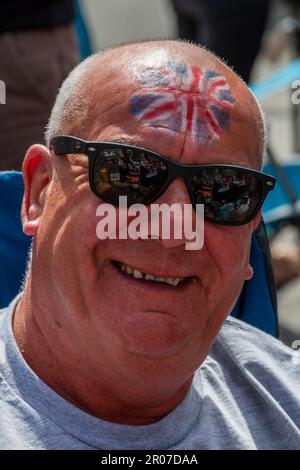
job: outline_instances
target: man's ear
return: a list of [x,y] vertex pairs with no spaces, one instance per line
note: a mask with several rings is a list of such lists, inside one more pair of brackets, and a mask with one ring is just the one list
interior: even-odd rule
[[245,276],[245,280],[249,280],[253,277],[254,273],[254,271],[252,267],[248,261],[248,264],[246,270]]
[[263,211],[259,210],[254,219],[250,222],[251,228],[251,233],[253,233],[256,229],[261,221],[262,217],[262,212]]
[[[250,223],[250,226],[251,234],[253,233],[261,221],[262,215],[260,210],[255,217]],[[248,263],[245,274],[245,280],[249,280],[253,277],[254,273],[254,271],[252,267],[249,262]],[[251,249],[251,241],[250,243],[250,251]]]
[[51,159],[50,151],[44,146],[36,144],[29,148],[25,156],[22,167],[24,186],[24,195],[22,205],[22,215],[23,231],[26,235],[33,236],[37,234],[41,215],[43,210],[45,199],[45,192],[51,177]]

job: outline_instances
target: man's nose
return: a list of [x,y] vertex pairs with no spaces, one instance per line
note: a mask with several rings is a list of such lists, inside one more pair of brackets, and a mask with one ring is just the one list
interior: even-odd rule
[[[157,239],[165,248],[169,248],[178,247],[187,243],[190,239],[186,237],[187,231],[187,223],[191,227],[195,227],[195,220],[196,214],[193,209],[186,185],[182,178],[176,178],[162,195],[156,200],[154,204],[159,204],[161,208],[159,220],[158,222],[159,232]],[[166,226],[169,225],[169,234],[167,233]],[[188,204],[189,208],[186,207]]]

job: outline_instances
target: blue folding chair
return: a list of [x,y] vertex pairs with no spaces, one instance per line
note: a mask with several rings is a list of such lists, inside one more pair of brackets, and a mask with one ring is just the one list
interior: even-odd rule
[[29,248],[31,243],[31,239],[23,234],[20,217],[21,203],[24,189],[23,186],[22,174],[18,172],[13,171],[9,172],[0,172],[0,308],[5,307],[18,292],[25,272],[26,264]]
[[266,201],[264,205],[264,218],[267,228],[269,238],[273,238],[279,232],[281,228],[287,225],[294,225],[300,229],[300,164],[296,162],[288,162],[283,165],[274,165],[271,161],[264,166],[264,171],[269,174],[277,178],[277,182],[274,190],[270,196]]
[[[1,172],[0,177],[0,308],[6,306],[19,291],[25,271],[27,257],[31,242],[30,237],[25,236],[22,232],[20,217],[20,212],[23,190],[22,174],[18,172]],[[277,336],[278,334],[276,293],[267,238],[263,223],[261,223],[253,235],[251,250],[251,264],[254,270],[254,277],[245,283],[240,296],[233,310],[232,315],[250,324],[255,326],[272,335]]]
[[80,0],[74,0],[75,14],[75,19],[74,23],[77,36],[78,43],[79,49],[80,59],[83,60],[92,54],[92,48],[88,30],[83,16],[81,11]]
[[250,259],[250,263],[254,270],[254,274],[251,280],[245,282],[239,298],[231,314],[236,317],[276,337],[279,336],[277,301],[276,287],[273,273],[270,250],[264,223],[262,221],[254,232],[252,236]]
[[[277,181],[275,188],[267,199],[264,206],[264,219],[266,224],[269,239],[275,237],[282,227],[286,225],[295,225],[300,231],[300,162],[296,160],[289,162],[280,163],[269,147],[267,153],[268,161],[264,168],[265,172],[276,177]],[[290,89],[291,85],[294,81],[299,79],[300,73],[300,58],[297,59],[258,82],[250,84],[250,88],[259,100],[273,97],[278,93],[286,89]],[[300,145],[300,131],[299,122],[300,116],[299,109],[299,105],[294,105],[291,100],[293,122],[294,146],[296,152]]]

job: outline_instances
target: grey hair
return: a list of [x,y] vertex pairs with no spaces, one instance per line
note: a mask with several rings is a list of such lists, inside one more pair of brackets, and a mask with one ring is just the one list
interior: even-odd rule
[[265,158],[267,153],[268,139],[268,133],[266,121],[265,114],[260,103],[257,98],[251,90],[249,88],[249,90],[253,97],[255,101],[259,111],[259,122],[258,122],[260,130],[261,135],[262,147],[263,158]]
[[32,261],[33,253],[33,247],[34,239],[32,239],[27,256],[26,262],[26,266],[25,271],[22,278],[20,287],[19,292],[20,293],[24,291],[25,289],[26,283],[28,279],[30,274]]
[[88,117],[89,105],[88,95],[86,86],[89,73],[91,66],[95,59],[95,55],[100,55],[100,52],[87,58],[74,68],[63,82],[59,90],[47,124],[44,137],[47,145],[49,146],[49,143],[53,137],[61,133],[65,133],[72,123],[76,123],[83,122],[85,117]]

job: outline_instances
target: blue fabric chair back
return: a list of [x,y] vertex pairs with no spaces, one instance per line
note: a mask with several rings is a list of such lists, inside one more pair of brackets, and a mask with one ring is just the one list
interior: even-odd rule
[[268,240],[266,233],[265,227],[262,221],[252,236],[251,252],[250,257],[250,263],[254,270],[254,274],[251,280],[245,282],[239,298],[231,314],[235,317],[241,319],[246,322],[276,337],[279,335],[276,288],[273,273]]
[[23,191],[23,186],[22,173],[12,171],[10,172],[0,172],[0,308],[6,306],[18,292],[25,272],[27,257],[31,242],[31,239],[23,234],[22,230],[20,214]]

